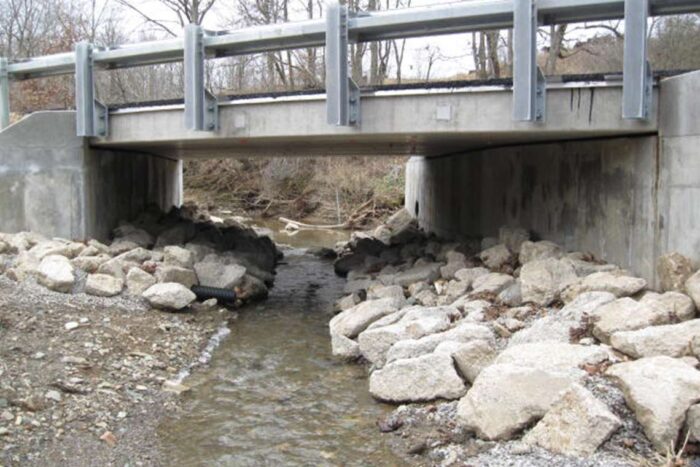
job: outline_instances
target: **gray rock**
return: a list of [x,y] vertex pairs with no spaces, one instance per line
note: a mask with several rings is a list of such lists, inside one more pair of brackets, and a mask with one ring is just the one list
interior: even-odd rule
[[465,260],[460,262],[448,262],[448,264],[440,268],[440,274],[442,278],[449,280],[454,278],[457,272],[464,269],[466,265]]
[[238,299],[242,300],[247,303],[250,302],[260,300],[267,298],[269,291],[264,282],[258,278],[250,274],[245,274],[241,281],[234,289]]
[[696,307],[700,310],[700,270],[687,279],[685,283],[685,290],[687,294],[691,297]]
[[511,251],[515,253],[519,253],[523,242],[529,240],[530,236],[526,229],[519,227],[512,227],[502,226],[499,230],[499,241],[507,247]]
[[237,264],[226,265],[221,263],[209,261],[195,263],[194,268],[198,279],[201,286],[214,287],[228,289],[232,289],[241,283],[246,273],[246,268]]
[[447,354],[429,354],[417,358],[398,360],[388,364],[381,369],[374,371],[369,377],[369,390],[374,397],[381,400],[393,402],[409,402],[428,401],[436,399],[455,399],[464,395],[466,391],[464,383],[455,370],[451,356]]
[[406,309],[395,322],[381,326],[379,320],[359,335],[358,340],[362,355],[369,361],[378,366],[383,365],[387,353],[391,346],[400,340],[409,339],[417,339],[424,336],[445,330],[450,326],[452,318],[460,315],[456,309],[449,307],[436,307],[432,308],[412,307]]
[[69,259],[64,256],[56,255],[48,255],[42,259],[37,269],[37,279],[40,284],[51,290],[64,293],[70,293],[75,283],[75,278],[74,269]]
[[495,273],[489,273],[489,274],[481,276],[475,279],[473,283],[473,292],[477,293],[488,292],[498,294],[515,283],[515,279],[511,276],[507,274]]
[[367,278],[363,279],[350,280],[346,281],[343,292],[347,294],[361,293],[367,290],[373,283],[372,279]]
[[483,340],[492,344],[495,337],[492,331],[486,326],[460,321],[454,327],[445,331],[425,336],[418,339],[409,339],[398,341],[391,347],[387,353],[386,361],[390,362],[401,359],[414,358],[433,352],[441,343],[448,342],[457,342],[461,343],[468,342],[475,340]]
[[510,346],[531,342],[554,341],[569,343],[571,339],[571,331],[581,328],[591,313],[600,307],[615,300],[615,296],[608,292],[588,292],[580,295],[573,301],[560,310],[547,315],[534,321],[531,326],[514,334],[509,343]]
[[121,293],[124,286],[124,281],[109,275],[103,274],[88,274],[85,286],[85,293],[92,295],[104,297],[112,297]]
[[188,288],[189,289],[194,285],[198,285],[198,278],[196,273],[192,269],[187,269],[177,266],[163,265],[156,268],[155,276],[158,282],[163,283],[179,283]]
[[455,273],[455,279],[461,282],[465,282],[469,286],[471,287],[476,279],[482,276],[484,276],[490,273],[488,269],[481,267],[477,267],[475,268],[465,268],[460,270]]
[[368,299],[372,299],[391,298],[395,300],[398,307],[401,308],[405,303],[405,298],[404,291],[402,287],[397,285],[376,285],[369,288],[367,296]]
[[126,284],[128,292],[133,295],[140,296],[149,288],[158,282],[155,277],[138,267],[132,267],[126,276]]
[[573,284],[566,290],[570,299],[565,299],[566,303],[581,293],[592,291],[603,291],[613,293],[617,298],[631,296],[639,292],[645,288],[647,284],[644,279],[624,275],[624,272],[596,272],[585,277],[579,283]]
[[37,244],[28,251],[38,259],[41,260],[47,256],[54,255],[63,256],[69,259],[75,258],[85,248],[85,244],[56,239],[44,241]]
[[685,292],[685,282],[692,276],[695,269],[692,260],[684,256],[677,252],[672,252],[660,257],[657,262],[657,271],[662,291],[668,291]]
[[195,259],[195,253],[188,249],[177,246],[166,246],[163,251],[164,253],[164,263],[167,265],[177,266],[188,269],[192,269],[194,267]]
[[468,429],[475,431],[480,438],[487,440],[499,440],[510,439],[522,430],[540,419],[560,397],[561,393],[569,388],[576,380],[569,374],[507,364],[495,364],[483,369],[466,395],[459,402],[457,410],[458,421]]
[[139,247],[148,248],[154,243],[154,238],[146,231],[129,224],[123,224],[114,231],[115,240],[110,247],[110,251],[115,252],[114,244],[123,243],[121,244],[131,243],[135,244]]
[[499,244],[480,252],[479,257],[486,266],[492,270],[497,270],[511,261],[512,256],[508,248],[503,244]]
[[567,390],[563,394],[531,431],[524,436],[523,441],[528,444],[538,445],[552,452],[572,456],[589,456],[621,426],[621,420],[609,410],[606,405],[597,399],[586,389],[578,384],[574,384]]
[[511,307],[519,306],[523,303],[522,290],[521,284],[520,280],[516,280],[515,282],[500,292],[499,293],[497,298],[505,305]]
[[657,356],[614,365],[607,370],[606,374],[612,378],[622,390],[627,404],[634,412],[645,433],[657,450],[664,455],[678,438],[679,432],[684,423],[688,409],[700,400],[700,372],[682,361],[664,356]]
[[367,328],[370,324],[385,316],[398,311],[400,302],[393,298],[378,299],[365,301],[337,315],[331,319],[329,326],[331,334],[340,335],[350,338],[354,338]]
[[138,247],[120,254],[114,259],[126,263],[134,263],[141,264],[147,261],[152,259],[152,253],[151,251],[141,247]]
[[663,355],[676,358],[693,355],[692,342],[695,336],[700,336],[700,319],[695,319],[677,324],[654,326],[638,330],[613,333],[610,339],[612,347],[634,358],[639,358]]
[[594,311],[591,315],[594,322],[593,332],[594,336],[603,342],[610,343],[610,336],[616,332],[636,330],[656,325],[666,324],[670,323],[672,319],[671,315],[649,305],[645,303],[639,302],[627,297],[616,300],[600,307]]
[[650,292],[645,293],[640,302],[648,305],[655,309],[660,314],[665,314],[670,316],[670,321],[686,321],[694,318],[696,314],[696,308],[694,303],[690,297],[682,293],[672,291],[661,294]]
[[431,290],[424,290],[414,296],[416,302],[423,306],[430,307],[436,306],[438,301],[438,296]]
[[95,273],[100,266],[111,259],[109,255],[101,254],[97,256],[79,256],[71,260],[71,264],[76,268],[89,273]]
[[440,277],[440,268],[443,263],[429,263],[415,266],[405,271],[398,273],[394,278],[394,284],[399,285],[403,287],[407,287],[416,282],[425,282],[432,283]]
[[331,332],[331,344],[333,356],[346,359],[354,359],[359,358],[361,354],[360,352],[359,345],[356,341],[342,335]]
[[542,306],[546,306],[558,299],[561,292],[568,286],[577,281],[578,278],[575,271],[572,266],[563,261],[552,258],[533,260],[523,265],[520,272],[520,276],[521,290],[523,301],[535,303]]
[[560,372],[572,373],[573,376],[584,376],[584,372],[579,368],[584,365],[596,365],[610,360],[610,354],[601,346],[587,346],[551,341],[553,342],[541,342],[522,344],[509,347],[498,355],[493,364],[509,364],[521,367],[529,367]]
[[700,442],[700,404],[696,404],[691,406],[687,413],[686,418],[686,431],[688,434],[688,438],[690,442]]
[[484,340],[475,340],[462,344],[459,349],[452,354],[453,359],[458,370],[468,382],[473,383],[481,372],[485,368],[492,364],[498,353],[495,349],[492,344]]
[[358,294],[349,294],[340,299],[337,303],[337,307],[340,311],[344,311],[353,307],[362,301]]
[[[112,258],[99,266],[96,273],[110,275],[117,278],[121,279],[125,279],[125,264],[120,260],[116,258]],[[138,266],[136,263],[132,266]]]
[[562,258],[564,254],[563,249],[558,245],[549,241],[540,241],[536,242],[526,241],[522,243],[519,255],[519,262],[523,265],[531,261],[551,258],[556,259]]
[[149,303],[152,307],[168,310],[180,310],[190,305],[196,298],[195,294],[183,285],[178,283],[158,283],[147,289],[142,295]]

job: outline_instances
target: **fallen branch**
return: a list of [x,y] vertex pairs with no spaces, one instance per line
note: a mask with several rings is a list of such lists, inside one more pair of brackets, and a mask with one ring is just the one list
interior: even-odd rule
[[286,223],[288,225],[284,228],[290,228],[296,230],[328,230],[345,229],[349,228],[349,223],[345,223],[332,225],[322,225],[308,224],[296,221],[283,217],[279,217],[279,220]]

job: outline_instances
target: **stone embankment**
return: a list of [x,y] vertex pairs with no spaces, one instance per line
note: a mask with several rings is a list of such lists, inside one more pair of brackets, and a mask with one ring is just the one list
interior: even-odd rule
[[31,280],[53,291],[69,294],[85,294],[101,297],[116,297],[122,295],[144,299],[154,308],[175,311],[185,309],[195,302],[197,296],[189,289],[196,285],[228,289],[236,292],[238,304],[267,297],[268,287],[274,282],[274,272],[279,252],[269,237],[260,237],[251,229],[231,219],[214,221],[210,217],[191,208],[174,209],[168,214],[148,210],[133,222],[123,223],[114,231],[114,239],[108,246],[95,240],[80,242],[57,238],[49,239],[35,233],[0,234],[0,273],[17,282]]
[[458,461],[488,465],[520,463],[591,464],[630,465],[641,459],[680,451],[687,441],[687,452],[700,440],[700,320],[695,316],[700,305],[700,276],[690,260],[674,252],[659,259],[660,291],[649,290],[647,282],[618,266],[605,263],[583,252],[567,252],[553,242],[533,240],[523,228],[501,228],[499,237],[461,243],[441,241],[423,234],[405,212],[399,212],[372,233],[357,233],[340,250],[335,272],[347,276],[346,293],[329,325],[333,351],[337,357],[369,363],[369,391],[376,399],[402,405],[379,426],[384,431],[395,431],[410,441],[423,426],[424,439],[412,439],[409,452],[427,452],[433,462],[449,465]]

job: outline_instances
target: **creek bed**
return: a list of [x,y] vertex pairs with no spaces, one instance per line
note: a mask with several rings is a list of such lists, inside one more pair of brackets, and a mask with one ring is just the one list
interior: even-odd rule
[[335,276],[331,263],[304,254],[299,250],[289,250],[278,270],[275,286],[264,303],[239,310],[239,317],[231,326],[231,333],[215,352],[209,368],[190,377],[186,382],[193,387],[181,415],[164,423],[159,429],[168,465],[395,465],[404,463],[392,451],[377,429],[376,420],[390,411],[391,407],[375,402],[368,393],[366,369],[361,366],[344,364],[331,356],[327,324],[332,303],[342,294],[344,280]]

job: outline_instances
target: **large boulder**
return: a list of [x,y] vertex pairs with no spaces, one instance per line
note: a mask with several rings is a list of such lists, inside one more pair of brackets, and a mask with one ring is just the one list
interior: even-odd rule
[[36,271],[37,275],[37,279],[40,284],[51,290],[64,293],[70,293],[75,283],[75,278],[74,269],[69,259],[64,256],[58,255],[48,255],[42,259]]
[[374,397],[384,401],[397,402],[412,402],[427,401],[437,399],[457,399],[465,394],[466,388],[464,383],[455,370],[451,355],[442,353],[434,353],[415,358],[398,360],[386,365],[381,369],[372,372],[369,379],[369,390]]
[[700,271],[697,271],[686,280],[685,285],[685,290],[692,299],[698,309],[700,309]]
[[399,285],[403,287],[407,287],[412,284],[418,282],[426,282],[431,283],[440,278],[440,268],[443,263],[427,263],[425,264],[418,265],[399,273],[394,278],[394,284]]
[[583,376],[583,370],[578,369],[584,365],[596,365],[609,360],[611,356],[605,348],[598,346],[587,346],[558,342],[538,342],[517,345],[509,347],[499,354],[493,364],[509,364],[521,367],[530,367],[539,369],[571,373],[575,376]]
[[611,377],[623,391],[627,404],[634,412],[645,433],[658,451],[665,454],[673,442],[677,446],[679,432],[683,425],[689,408],[700,400],[700,372],[683,361],[664,356],[656,356],[614,365],[607,370],[606,374]]
[[623,331],[612,334],[610,341],[612,347],[634,358],[657,356],[663,355],[676,358],[693,355],[692,342],[695,337],[700,335],[700,319],[697,319],[676,324],[655,326],[632,331]]
[[499,228],[499,241],[507,247],[511,251],[516,253],[520,252],[522,243],[530,239],[528,231],[520,227],[515,227],[503,226]]
[[694,404],[688,411],[686,417],[686,426],[685,426],[689,441],[696,443],[700,442],[700,404]]
[[85,286],[85,293],[92,295],[104,297],[112,297],[121,293],[124,286],[124,280],[105,274],[88,274]]
[[341,335],[350,338],[354,338],[367,328],[373,322],[387,315],[399,311],[397,300],[393,298],[383,298],[363,302],[347,310],[342,312],[331,319],[329,326],[332,334]]
[[468,429],[475,431],[480,438],[488,440],[508,440],[541,418],[559,398],[562,392],[568,389],[575,381],[570,374],[508,364],[494,364],[481,371],[470,390],[459,402],[457,412],[459,422]]
[[685,289],[685,282],[690,278],[694,271],[693,261],[677,252],[671,252],[659,258],[657,264],[657,271],[662,291],[672,291],[683,292]]
[[398,341],[406,339],[417,339],[426,335],[442,331],[449,327],[453,318],[459,317],[459,312],[451,307],[413,307],[403,310],[400,317],[389,325],[387,318],[393,318],[392,314],[382,319],[387,321],[380,320],[376,322],[363,332],[359,334],[358,341],[362,355],[369,361],[380,367],[384,364],[387,351]]
[[522,243],[519,255],[519,262],[523,265],[531,261],[551,258],[555,259],[559,259],[565,254],[559,245],[549,241],[540,241],[536,242],[526,241]]
[[246,273],[246,268],[242,266],[234,264],[228,265],[217,262],[210,261],[195,263],[194,270],[201,286],[205,286],[232,290],[235,287],[241,283]]
[[147,272],[138,267],[132,267],[126,275],[126,284],[128,293],[136,296],[140,296],[149,288],[157,282],[156,278]]
[[673,319],[672,315],[643,302],[638,302],[628,297],[624,297],[616,300],[600,307],[593,312],[591,316],[594,323],[593,330],[594,336],[603,342],[609,343],[611,335],[617,332],[635,330],[644,328],[656,325],[667,324]]
[[485,368],[492,364],[498,353],[490,342],[483,340],[473,340],[461,345],[452,355],[455,365],[460,373],[468,382],[473,383],[481,372]]
[[386,360],[389,362],[400,359],[413,358],[433,352],[439,344],[446,342],[469,342],[475,340],[482,340],[492,344],[495,338],[493,332],[489,328],[485,326],[462,321],[457,323],[455,327],[442,332],[437,333],[422,337],[418,339],[410,339],[402,340],[394,344],[388,351]]
[[589,456],[621,426],[621,420],[611,412],[606,405],[597,399],[586,389],[578,384],[574,384],[567,390],[563,394],[531,431],[524,436],[523,441],[528,444],[538,445],[552,452],[572,456]]
[[194,267],[196,257],[194,252],[185,248],[177,246],[166,246],[163,251],[164,253],[164,264],[190,269]]
[[46,257],[46,256],[55,255],[63,256],[69,259],[76,258],[85,247],[83,243],[72,242],[65,240],[55,239],[53,240],[43,241],[37,244],[30,249],[29,252],[30,253],[40,260]]
[[479,257],[488,268],[492,270],[497,270],[510,262],[512,258],[511,252],[509,250],[504,244],[499,244],[480,252]]
[[181,284],[177,283],[159,283],[150,287],[143,293],[143,297],[147,300],[150,305],[156,308],[168,310],[180,310],[190,305],[196,298],[195,294],[190,290]]
[[661,294],[653,292],[647,292],[639,301],[650,306],[658,313],[668,315],[670,322],[692,320],[696,314],[696,308],[694,303],[688,295],[681,293],[672,291]]
[[543,306],[547,306],[559,298],[560,293],[569,285],[575,282],[578,278],[575,271],[571,265],[563,261],[553,258],[533,260],[524,264],[521,269],[520,274],[520,279],[522,299],[525,302],[531,302]]
[[93,256],[78,256],[71,260],[71,264],[76,268],[89,273],[95,273],[99,268],[103,264],[111,259],[110,255],[103,254]]
[[509,346],[531,342],[554,341],[569,343],[572,339],[572,335],[578,330],[586,327],[587,319],[591,313],[601,306],[615,300],[615,296],[608,292],[588,292],[580,295],[559,311],[554,311],[534,321],[531,326],[514,334],[509,342]]
[[354,359],[361,356],[359,345],[356,341],[345,336],[331,332],[331,347],[333,356],[348,359]]
[[167,265],[163,265],[156,268],[155,276],[158,282],[165,283],[179,283],[181,284],[189,289],[194,285],[198,285],[198,278],[196,273],[192,270],[177,266]]
[[491,272],[487,269],[482,267],[476,267],[474,268],[467,268],[461,269],[454,273],[454,277],[457,281],[465,283],[469,287],[471,287],[476,279],[482,276],[489,274]]
[[515,280],[511,275],[499,273],[488,273],[490,274],[483,275],[477,278],[473,281],[473,292],[478,293],[489,293],[498,294],[514,284]]
[[613,293],[617,298],[631,296],[639,292],[645,288],[647,283],[644,279],[625,275],[621,272],[618,271],[614,272],[596,272],[588,275],[579,282],[571,285],[564,295],[567,302],[571,300],[581,293],[593,291],[601,291]]

